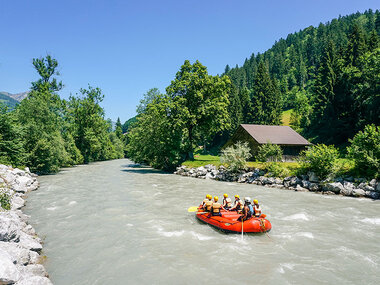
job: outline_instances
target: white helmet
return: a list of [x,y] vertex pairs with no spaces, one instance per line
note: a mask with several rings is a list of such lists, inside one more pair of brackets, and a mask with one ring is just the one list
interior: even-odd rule
[[245,197],[244,201],[248,203],[252,202],[251,201],[251,198],[249,197]]

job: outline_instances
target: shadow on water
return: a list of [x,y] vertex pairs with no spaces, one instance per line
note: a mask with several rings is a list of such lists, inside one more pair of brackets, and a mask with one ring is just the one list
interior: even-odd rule
[[128,164],[122,165],[123,169],[121,171],[129,173],[146,174],[168,174],[168,172],[165,172],[160,170],[154,169],[147,165],[137,164],[135,164],[131,163],[133,164]]
[[129,168],[127,169],[122,169],[121,171],[129,173],[146,174],[169,174],[167,173],[162,171],[149,168]]

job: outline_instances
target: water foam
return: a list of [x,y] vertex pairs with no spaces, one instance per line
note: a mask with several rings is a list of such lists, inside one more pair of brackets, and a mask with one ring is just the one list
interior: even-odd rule
[[46,210],[53,211],[57,209],[57,207],[49,207],[45,209],[48,209]]
[[68,205],[74,205],[78,203],[75,201],[71,201],[71,203],[70,201]]
[[198,233],[196,233],[192,231],[191,232],[192,236],[196,238],[201,241],[208,240],[214,239],[213,238],[213,237],[202,235]]
[[368,224],[376,225],[380,225],[380,218],[364,218],[366,219],[362,219],[361,221]]
[[281,220],[301,220],[308,221],[310,220],[306,214],[304,213],[299,213],[289,216],[286,217]]

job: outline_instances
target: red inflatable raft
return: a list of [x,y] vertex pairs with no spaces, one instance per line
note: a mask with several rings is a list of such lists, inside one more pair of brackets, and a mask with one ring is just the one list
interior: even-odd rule
[[209,212],[205,212],[200,208],[196,214],[197,219],[210,225],[224,232],[229,233],[241,233],[242,231],[245,233],[262,233],[270,231],[272,227],[270,222],[264,218],[265,214],[258,218],[255,217],[248,220],[244,221],[243,226],[241,221],[238,221],[238,219],[241,215],[234,211],[221,211],[222,216],[211,216]]

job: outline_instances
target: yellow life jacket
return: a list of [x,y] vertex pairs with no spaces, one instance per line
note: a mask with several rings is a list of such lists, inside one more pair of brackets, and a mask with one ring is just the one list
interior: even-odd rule
[[221,206],[222,206],[221,204],[216,202],[217,203],[213,203],[212,205],[213,213],[219,213],[220,211]]
[[260,206],[255,204],[254,207],[254,213],[256,217],[257,217],[261,216],[261,211],[262,211]]
[[203,200],[202,205],[205,205],[207,201],[208,201],[210,200],[206,198],[206,199]]
[[206,211],[211,211],[211,206],[212,208],[213,202],[210,200],[209,200],[205,203],[205,207]]
[[231,198],[227,197],[228,198],[224,198],[225,206],[228,207],[232,207],[232,203]]

